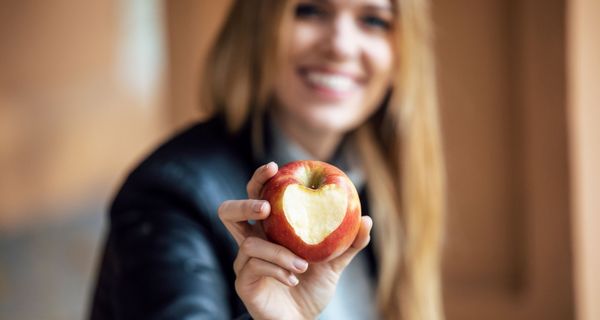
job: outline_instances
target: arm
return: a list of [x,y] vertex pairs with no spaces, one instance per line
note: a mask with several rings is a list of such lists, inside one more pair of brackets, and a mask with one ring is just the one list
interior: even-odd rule
[[186,318],[231,319],[227,283],[206,231],[196,222],[174,208],[163,207],[144,212],[132,210],[113,215],[113,226],[118,226],[111,230],[111,248],[116,268],[114,310],[118,319],[181,319]]
[[[214,176],[201,174],[175,162],[164,163],[153,162],[132,174],[115,200],[111,210],[109,246],[114,277],[112,281],[111,308],[119,319],[179,319],[184,318],[231,319],[244,310],[233,289],[233,273],[230,267],[233,260],[234,243],[220,223],[208,200],[200,197],[202,188],[215,188]],[[222,186],[214,190],[224,197],[228,194]]]

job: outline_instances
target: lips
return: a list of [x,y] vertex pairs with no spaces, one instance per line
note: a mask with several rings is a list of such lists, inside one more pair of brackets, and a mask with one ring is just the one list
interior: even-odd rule
[[318,91],[327,95],[332,95],[338,98],[346,96],[356,91],[359,87],[359,83],[356,77],[346,73],[326,70],[312,69],[304,69],[299,73],[308,85],[310,87]]
[[356,86],[354,79],[344,75],[316,72],[307,72],[306,78],[310,84],[328,89],[330,90],[344,92],[351,90],[352,88]]

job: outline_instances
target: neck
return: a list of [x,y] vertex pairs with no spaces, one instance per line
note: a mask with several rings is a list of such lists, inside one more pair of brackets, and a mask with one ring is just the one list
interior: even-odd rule
[[288,117],[280,113],[282,112],[272,111],[272,120],[277,122],[287,137],[295,142],[317,160],[326,161],[331,159],[342,139],[343,135],[339,133],[329,131],[310,128]]

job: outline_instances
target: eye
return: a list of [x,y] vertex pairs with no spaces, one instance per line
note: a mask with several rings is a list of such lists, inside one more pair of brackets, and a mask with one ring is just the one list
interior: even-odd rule
[[391,22],[388,20],[372,15],[367,15],[362,18],[363,23],[368,27],[373,28],[384,30],[388,30],[391,29]]
[[315,4],[305,3],[301,4],[296,5],[295,13],[296,17],[301,18],[320,17],[325,16],[326,12],[326,11]]

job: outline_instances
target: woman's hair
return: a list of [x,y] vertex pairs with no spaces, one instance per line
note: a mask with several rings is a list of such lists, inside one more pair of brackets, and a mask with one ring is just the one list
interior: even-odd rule
[[[370,212],[375,224],[375,247],[379,270],[377,296],[378,306],[383,317],[387,319],[443,319],[440,278],[441,246],[444,228],[445,192],[445,175],[438,115],[431,25],[428,0],[397,0],[393,2],[395,13],[393,44],[395,52],[395,69],[389,96],[382,99],[380,111],[349,135],[358,144],[367,175]],[[295,1],[269,0],[234,1],[233,7],[206,63],[201,99],[203,109],[211,114],[223,113],[229,129],[234,133],[249,121],[253,122],[253,142],[256,150],[262,151],[261,121],[272,92],[274,74],[280,59],[278,44],[289,28]]]

